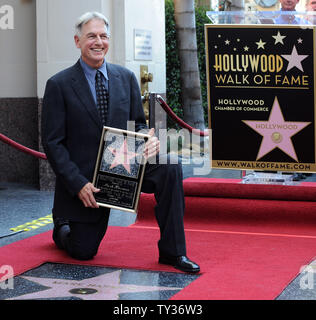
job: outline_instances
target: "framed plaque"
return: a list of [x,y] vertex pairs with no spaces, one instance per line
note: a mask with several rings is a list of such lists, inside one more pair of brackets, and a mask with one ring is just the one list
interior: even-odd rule
[[102,191],[95,193],[95,199],[99,206],[111,208],[136,213],[146,163],[143,155],[146,142],[150,136],[145,134],[107,127],[104,127],[101,137],[99,151],[96,164],[93,181],[94,186]]

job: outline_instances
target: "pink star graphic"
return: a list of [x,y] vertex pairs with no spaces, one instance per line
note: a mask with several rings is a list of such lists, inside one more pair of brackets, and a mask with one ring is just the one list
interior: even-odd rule
[[294,44],[291,55],[282,55],[282,57],[289,61],[288,66],[286,71],[288,71],[294,67],[296,67],[303,72],[304,72],[301,62],[303,60],[309,56],[307,55],[299,55],[295,46]]
[[[159,291],[170,290],[182,290],[182,288],[155,286],[142,286],[130,284],[120,284],[120,278],[121,270],[120,270],[83,280],[78,280],[56,279],[48,278],[28,277],[24,276],[22,278],[39,284],[48,287],[48,289],[19,296],[7,300],[21,300],[44,299],[51,298],[72,297],[76,297],[85,300],[118,300],[121,293],[151,292],[156,291],[159,298]],[[85,292],[89,292],[90,289],[90,294],[84,294]]]
[[291,138],[293,136],[300,131],[310,124],[312,122],[297,122],[285,121],[278,101],[277,96],[274,101],[270,115],[268,121],[249,121],[243,120],[244,123],[263,136],[260,148],[257,156],[257,160],[261,158],[268,153],[276,148],[278,148],[284,152],[296,161],[298,162],[298,160]]
[[120,149],[115,149],[111,147],[108,148],[112,153],[115,157],[110,167],[111,170],[119,165],[122,165],[126,170],[129,173],[131,173],[130,164],[130,160],[136,157],[138,153],[131,152],[128,150],[127,141],[125,138],[124,141],[121,146]]

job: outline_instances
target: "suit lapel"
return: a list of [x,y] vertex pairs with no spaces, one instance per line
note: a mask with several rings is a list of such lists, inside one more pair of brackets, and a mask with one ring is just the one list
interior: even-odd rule
[[74,69],[74,73],[72,79],[72,87],[87,110],[90,116],[99,128],[102,129],[102,125],[97,109],[96,105],[89,86],[88,82],[80,65],[79,61],[75,64]]
[[109,92],[108,109],[108,114],[107,123],[111,123],[112,119],[113,115],[114,117],[115,106],[117,102],[117,100],[119,96],[119,89],[121,85],[121,79],[119,74],[115,69],[114,65],[107,63],[107,72],[109,80],[109,86],[108,88]]

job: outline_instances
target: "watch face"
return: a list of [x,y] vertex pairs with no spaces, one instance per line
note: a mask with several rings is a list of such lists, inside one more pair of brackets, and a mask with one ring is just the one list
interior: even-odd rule
[[277,2],[279,0],[255,0],[256,4],[262,7],[266,8],[274,6]]

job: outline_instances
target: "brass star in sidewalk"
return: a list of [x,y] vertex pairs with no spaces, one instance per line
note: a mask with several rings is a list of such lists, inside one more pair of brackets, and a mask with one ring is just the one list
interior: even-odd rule
[[48,287],[46,290],[30,293],[9,299],[7,300],[29,300],[38,299],[59,298],[74,297],[86,300],[119,300],[119,295],[125,293],[150,292],[157,292],[158,295],[160,291],[170,290],[175,291],[181,290],[184,288],[156,286],[145,286],[129,284],[121,284],[120,281],[121,270],[119,270],[91,278],[80,280],[55,279],[49,278],[28,277],[26,276],[21,277],[21,278],[34,282],[43,286]]

